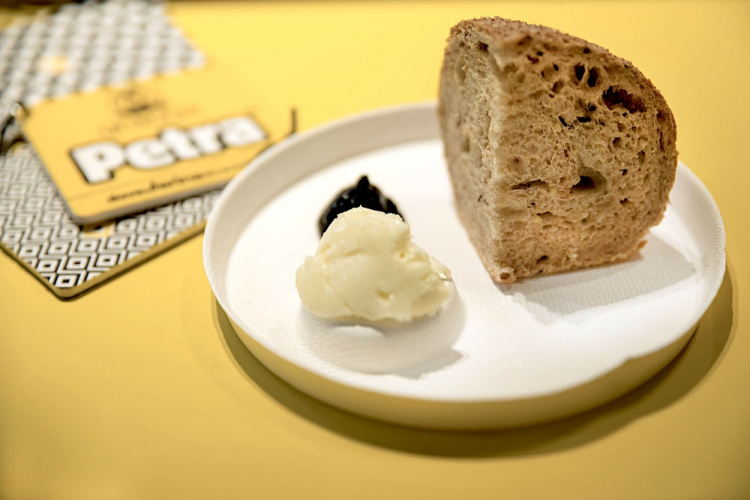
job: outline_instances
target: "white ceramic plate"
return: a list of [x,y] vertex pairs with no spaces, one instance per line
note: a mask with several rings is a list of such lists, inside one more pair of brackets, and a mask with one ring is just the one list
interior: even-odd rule
[[[724,231],[719,211],[705,187],[682,163],[679,167],[669,207],[662,223],[652,231],[638,258],[614,265],[526,280],[509,286],[496,286],[487,275],[455,214],[432,102],[361,114],[289,139],[261,155],[226,188],[209,217],[204,240],[204,264],[213,292],[246,346],[273,372],[306,393],[341,408],[385,421],[432,428],[473,429],[528,425],[568,415],[605,403],[640,384],[665,366],[685,345],[719,288],[725,270]],[[362,173],[394,200],[410,225],[415,242],[452,269],[456,294],[436,318],[393,329],[341,325],[317,319],[302,310],[295,287],[295,271],[306,255],[314,254],[318,242],[317,219],[326,205],[341,189],[354,183]]]

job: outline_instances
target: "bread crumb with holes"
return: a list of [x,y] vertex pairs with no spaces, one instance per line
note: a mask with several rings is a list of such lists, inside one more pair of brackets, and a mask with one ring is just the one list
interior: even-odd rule
[[485,18],[463,21],[450,30],[440,80],[438,116],[458,214],[490,276],[498,283],[509,283],[523,277],[572,270],[623,260],[635,254],[650,228],[661,221],[675,177],[677,161],[675,120],[663,96],[636,67],[601,47],[553,29],[500,18]]

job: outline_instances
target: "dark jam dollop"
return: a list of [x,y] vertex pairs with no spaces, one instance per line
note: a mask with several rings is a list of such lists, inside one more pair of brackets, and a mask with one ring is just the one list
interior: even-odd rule
[[401,215],[398,210],[395,204],[388,198],[375,186],[370,184],[367,176],[362,176],[355,186],[343,190],[331,203],[321,216],[319,220],[319,230],[321,235],[323,234],[338,215],[356,207],[362,207],[386,213]]

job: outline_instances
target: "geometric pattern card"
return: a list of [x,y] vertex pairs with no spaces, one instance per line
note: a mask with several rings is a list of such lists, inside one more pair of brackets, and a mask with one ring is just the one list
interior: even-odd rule
[[[164,3],[145,0],[112,0],[63,5],[53,12],[43,11],[21,18],[0,32],[0,123],[6,123],[14,103],[22,103],[32,117],[39,104],[51,99],[63,99],[76,94],[93,92],[104,87],[116,87],[133,80],[142,81],[206,65],[204,56],[167,17]],[[61,298],[73,297],[201,231],[219,189],[185,197],[151,210],[121,217],[93,226],[83,226],[73,222],[64,201],[34,150],[28,144],[20,143],[0,158],[0,247]],[[114,106],[127,114],[159,101],[136,93],[125,94]],[[119,172],[131,167],[121,166]],[[65,121],[70,125],[74,116]]]
[[149,211],[115,220],[98,226],[82,227],[72,222],[59,195],[34,151],[28,145],[21,143],[13,147],[9,153],[0,157],[0,247],[46,285],[53,293],[62,298],[73,297],[202,231],[213,203],[221,191],[215,190],[195,196]]

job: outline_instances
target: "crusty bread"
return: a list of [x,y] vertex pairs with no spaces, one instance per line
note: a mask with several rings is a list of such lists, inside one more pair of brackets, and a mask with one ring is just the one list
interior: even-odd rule
[[648,79],[629,62],[615,56],[599,46],[549,28],[498,18],[484,18],[460,22],[450,32],[440,79],[438,115],[459,217],[489,274],[496,282],[505,283],[527,276],[571,270],[625,259],[636,253],[650,227],[661,221],[675,177],[677,160],[675,120],[664,98]]

